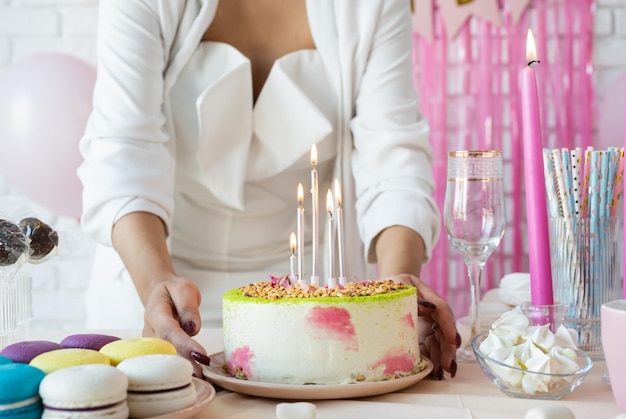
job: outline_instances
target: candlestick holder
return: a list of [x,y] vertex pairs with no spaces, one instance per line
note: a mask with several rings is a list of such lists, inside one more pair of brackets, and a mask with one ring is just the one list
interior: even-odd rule
[[520,305],[520,307],[523,313],[529,320],[531,324],[539,326],[549,324],[551,332],[555,333],[558,328],[562,325],[568,309],[568,304],[558,302],[553,304],[534,304],[531,302],[525,302]]

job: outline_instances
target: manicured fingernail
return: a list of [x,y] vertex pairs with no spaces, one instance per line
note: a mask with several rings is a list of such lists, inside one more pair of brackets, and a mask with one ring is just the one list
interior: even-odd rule
[[192,321],[187,321],[183,326],[183,330],[189,335],[193,335],[195,331],[195,323]]
[[457,372],[457,370],[458,366],[456,361],[454,360],[453,359],[450,365],[450,372],[451,378],[454,378]]
[[190,354],[193,359],[199,363],[204,365],[209,366],[211,361],[209,357],[201,353],[194,351],[193,350]]
[[460,347],[462,343],[462,339],[459,333],[457,331],[456,338],[456,345],[457,349],[460,348]]
[[424,308],[429,309],[435,310],[437,309],[436,305],[428,301],[420,300],[419,299],[418,304]]

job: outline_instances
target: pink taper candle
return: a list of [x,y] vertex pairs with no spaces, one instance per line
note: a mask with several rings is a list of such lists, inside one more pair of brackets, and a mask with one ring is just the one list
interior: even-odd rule
[[547,215],[547,207],[543,165],[543,150],[535,74],[531,65],[539,62],[536,57],[535,42],[531,31],[529,29],[527,40],[527,56],[528,66],[523,69],[522,76],[522,108],[524,163],[528,241],[528,247],[530,270],[531,300],[533,304],[539,305],[553,304],[553,295]]
[[[623,238],[624,242],[623,245],[623,252],[624,258],[622,262],[624,264],[623,267],[624,278],[623,287],[623,295],[626,300],[626,198],[623,204]],[[623,195],[626,196],[626,175],[624,175],[622,181],[624,182],[622,192]],[[624,152],[626,152],[626,130],[625,128],[624,139]],[[625,119],[626,117],[626,108],[625,110]],[[626,89],[624,93],[626,97]]]

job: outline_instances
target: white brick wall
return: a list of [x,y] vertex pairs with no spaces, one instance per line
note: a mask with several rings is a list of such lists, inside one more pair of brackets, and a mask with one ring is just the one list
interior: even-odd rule
[[[60,52],[73,55],[95,66],[95,37],[97,29],[97,0],[0,0],[0,71],[22,57],[39,52]],[[41,218],[72,237],[76,243],[75,249],[39,266],[27,266],[33,271],[34,305],[35,320],[32,328],[55,328],[78,329],[84,324],[84,310],[83,297],[87,282],[93,246],[81,233],[76,221],[57,216],[27,200],[14,190],[0,176],[0,212],[10,213],[12,207],[25,205]],[[626,71],[626,0],[597,0],[596,8],[594,57],[597,95],[600,100],[604,91],[618,77]]]

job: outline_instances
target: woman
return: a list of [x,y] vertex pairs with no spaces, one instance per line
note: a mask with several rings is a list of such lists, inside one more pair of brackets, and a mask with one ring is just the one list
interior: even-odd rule
[[[109,0],[100,4],[98,48],[98,78],[94,93],[94,109],[80,147],[85,160],[78,173],[84,185],[83,228],[100,243],[91,290],[89,325],[100,327],[118,327],[125,321],[144,318],[144,334],[163,337],[174,343],[180,353],[200,360],[206,353],[190,336],[197,334],[202,324],[221,324],[221,294],[231,288],[287,272],[289,233],[295,230],[296,188],[299,182],[309,186],[312,144],[318,149],[317,168],[322,198],[336,176],[341,181],[346,225],[346,273],[349,278],[372,278],[371,267],[377,265],[380,275],[416,285],[424,302],[421,306],[429,335],[422,340],[440,378],[445,370],[456,374],[455,348],[460,340],[449,306],[419,280],[420,267],[428,258],[439,233],[439,214],[432,198],[431,151],[426,124],[418,115],[411,73],[411,30],[408,0],[347,1],[343,0],[204,0],[190,1]],[[306,223],[305,260],[311,261],[311,225]]]

